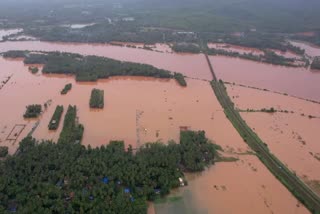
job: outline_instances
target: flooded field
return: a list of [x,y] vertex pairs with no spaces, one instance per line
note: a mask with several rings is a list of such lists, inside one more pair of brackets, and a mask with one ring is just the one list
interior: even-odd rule
[[251,53],[255,55],[260,55],[264,53],[264,52],[260,50],[255,48],[251,48],[247,47],[234,45],[223,43],[208,43],[208,47],[210,48],[221,49],[232,52],[237,52],[241,54],[247,54]]
[[209,57],[219,79],[229,82],[233,82],[240,84],[271,90],[308,99],[320,101],[320,83],[320,72],[312,72],[303,68],[294,68],[267,64],[246,60],[235,58],[220,56]]
[[14,34],[16,34],[23,31],[23,29],[7,29],[3,30],[5,29],[0,29],[0,41],[2,41],[4,36],[8,36]]
[[312,56],[310,57],[320,56],[320,47],[318,46],[313,45],[305,42],[295,41],[291,41],[289,42],[295,46],[299,47],[303,49],[305,49],[307,55]]
[[[254,55],[263,55],[264,53],[262,50],[255,48],[246,47],[242,46],[234,45],[223,43],[208,43],[208,47],[211,48],[220,49],[231,52],[236,52],[242,54],[250,54],[250,53]],[[292,52],[288,51],[283,52],[279,50],[270,49],[273,51],[277,54],[283,56],[287,58],[301,58],[301,57]]]
[[187,177],[189,182],[187,187],[181,188],[169,197],[176,198],[176,200],[168,199],[167,203],[157,203],[154,205],[156,214],[195,213],[212,214],[217,213],[221,214],[238,213],[257,213],[261,214],[274,213],[308,213],[310,212],[294,198],[285,188],[282,184],[277,181],[274,177],[261,163],[254,155],[241,155],[239,162],[222,163],[218,163],[204,172],[199,174],[189,174]]
[[[2,109],[0,117],[2,118],[0,126],[2,131],[1,139],[5,144],[12,143],[5,140],[11,129],[17,124],[26,124],[25,128],[17,142],[28,133],[37,122],[37,120],[24,120],[22,116],[25,110],[25,106],[31,104],[43,104],[47,102],[50,106],[41,116],[39,125],[34,132],[33,136],[39,139],[48,139],[57,140],[61,127],[61,123],[57,132],[48,131],[47,127],[56,105],[64,105],[66,109],[69,104],[78,106],[80,122],[85,125],[83,144],[87,145],[98,146],[105,144],[112,140],[125,140],[126,144],[131,144],[137,148],[141,143],[158,140],[165,142],[172,139],[178,141],[180,128],[188,128],[196,130],[205,130],[208,137],[225,147],[233,150],[246,151],[247,147],[237,135],[237,133],[225,117],[223,111],[218,103],[208,82],[188,79],[188,87],[184,88],[179,86],[174,80],[161,80],[153,78],[135,77],[116,77],[105,80],[101,80],[96,83],[75,83],[73,77],[62,75],[51,75],[31,74],[21,60],[5,60],[1,58],[0,63],[4,77],[12,75],[10,81],[1,89],[0,94]],[[105,109],[98,111],[89,109],[89,99],[92,88],[97,88],[105,90]],[[66,83],[73,83],[73,89],[65,96],[59,94]],[[9,147],[12,154],[18,145],[14,145]],[[230,133],[226,134],[222,131],[230,128]]]
[[[241,113],[242,116],[268,146],[273,153],[292,170],[296,172],[298,176],[307,182],[320,195],[320,185],[315,184],[320,181],[320,148],[319,141],[320,135],[318,131],[320,124],[320,105],[291,97],[253,89],[228,85],[228,93],[235,103],[237,108],[242,109],[252,109],[259,110],[263,108],[274,108],[278,110],[288,111],[288,113],[277,112],[272,114],[255,112],[247,113]],[[318,117],[310,119],[308,115]]]
[[[180,129],[205,130],[208,138],[223,147],[226,155],[240,158],[238,162],[219,163],[200,175],[188,175],[189,186],[178,190],[168,197],[178,197],[166,203],[156,203],[151,206],[149,213],[230,213],[236,212],[247,213],[253,210],[257,213],[309,213],[261,163],[256,156],[247,154],[251,151],[228,120],[216,98],[208,81],[187,78],[188,87],[181,87],[173,80],[138,77],[115,77],[92,83],[77,83],[72,76],[32,74],[21,60],[8,60],[0,58],[1,73],[0,78],[1,82],[10,78],[0,90],[1,107],[0,116],[0,144],[9,146],[9,153],[14,153],[18,146],[18,142],[30,132],[38,139],[46,139],[57,140],[62,127],[62,120],[57,131],[48,131],[48,124],[57,105],[63,105],[66,111],[68,104],[77,105],[79,120],[85,127],[83,144],[95,147],[107,144],[111,140],[124,140],[127,147],[130,143],[135,149],[147,142],[174,140],[178,142]],[[135,48],[106,45],[73,44],[38,42],[0,42],[0,51],[15,50],[24,50],[61,51],[102,56],[127,61],[151,64],[157,67],[183,73],[189,77],[210,80],[212,78],[204,56],[198,55],[163,53]],[[226,57],[211,57],[215,71],[222,80],[246,84],[263,88],[267,86],[275,90],[305,97],[318,97],[316,81],[319,76],[308,71],[268,65]],[[90,93],[93,88],[104,89],[105,106],[103,110],[93,110],[89,108]],[[22,116],[28,104],[45,104],[49,106],[37,120],[25,120]],[[319,115],[315,104],[299,107],[297,101],[288,102],[295,112]],[[256,107],[263,106],[267,100],[261,96],[255,100],[246,95],[248,101],[236,103],[244,108],[256,102]],[[317,168],[310,167],[311,173],[296,173],[311,180],[317,178]],[[62,96],[60,92],[67,82],[73,84],[72,90],[66,95]],[[302,146],[312,159],[317,159],[309,154],[316,150],[313,143]],[[239,87],[228,93],[236,98],[243,88]],[[271,97],[275,102],[283,99]],[[310,78],[310,84],[302,86]],[[296,81],[300,84],[302,88],[297,88]],[[307,142],[312,140],[303,136]],[[283,82],[285,76],[289,81]],[[157,45],[165,50],[165,46]],[[300,80],[302,76],[308,79]],[[285,104],[281,108],[287,108]]]
[[[133,62],[150,64],[156,67],[176,72],[180,72],[189,77],[211,80],[212,76],[209,70],[205,57],[201,54],[196,55],[192,54],[185,54],[163,53],[147,50],[134,48],[115,46],[104,44],[90,44],[68,43],[54,43],[35,41],[27,41],[25,42],[8,42],[0,43],[0,52],[4,52],[10,50],[28,50],[51,51],[56,51],[76,53],[87,55],[94,55],[112,58],[119,60]],[[158,45],[159,48],[166,49],[165,47]]]

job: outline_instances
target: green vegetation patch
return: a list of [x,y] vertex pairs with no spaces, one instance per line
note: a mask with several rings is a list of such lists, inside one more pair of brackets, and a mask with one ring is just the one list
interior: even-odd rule
[[8,153],[8,147],[6,146],[0,146],[0,159],[2,157],[6,157]]
[[[213,163],[214,153],[212,145],[205,136],[204,132],[181,131],[181,144],[171,142],[167,145],[156,143],[147,144],[134,153],[131,145],[126,151],[124,141],[114,141],[108,145],[97,148],[86,147],[80,144],[74,144],[73,138],[65,138],[64,143],[54,143],[49,141],[39,142],[29,136],[21,141],[17,154],[0,162],[0,188],[1,196],[0,211],[14,210],[18,212],[33,213],[99,213],[104,209],[111,213],[121,213],[140,214],[147,213],[147,200],[154,200],[169,193],[171,189],[181,186],[180,178],[184,178],[183,170],[194,171],[202,171],[204,167]],[[63,132],[67,131],[71,132],[74,130],[65,127],[74,126],[75,112],[75,107],[69,107]],[[180,201],[180,197],[173,197],[167,200],[176,203]]]
[[58,141],[58,143],[75,143],[79,144],[81,142],[83,134],[84,128],[82,124],[78,124],[77,111],[77,110],[76,106],[69,106],[65,116],[64,121],[63,128],[60,134]]
[[8,55],[13,56],[14,54],[19,56],[24,55],[25,58],[24,63],[27,64],[44,64],[43,73],[71,74],[76,76],[76,81],[95,81],[100,78],[107,78],[113,76],[143,76],[161,78],[174,78],[170,71],[165,70],[156,68],[151,65],[127,62],[124,62],[107,58],[94,56],[84,56],[77,54],[54,52],[32,53],[25,51],[15,51],[13,52],[11,51],[4,54],[4,57]]
[[42,111],[42,106],[39,104],[35,104],[33,105],[29,105],[26,107],[26,111],[24,115],[22,116],[25,118],[37,118],[40,114]]
[[70,82],[68,85],[67,83],[61,92],[62,95],[66,94],[72,89],[72,85]]
[[37,67],[33,67],[31,66],[27,69],[29,69],[29,72],[30,70],[32,74],[34,74],[38,73],[39,69]]
[[90,101],[89,106],[90,104],[90,108],[100,108],[100,109],[104,108],[104,90],[94,89],[92,89],[91,94]]
[[311,69],[316,69],[320,70],[320,56],[316,57],[315,58],[313,61],[311,65]]
[[57,130],[58,127],[62,116],[63,110],[64,109],[62,105],[58,105],[56,108],[54,113],[50,121],[48,126],[49,130]]
[[180,85],[184,87],[188,86],[187,85],[187,83],[184,76],[180,73],[174,73],[174,77],[179,84]]

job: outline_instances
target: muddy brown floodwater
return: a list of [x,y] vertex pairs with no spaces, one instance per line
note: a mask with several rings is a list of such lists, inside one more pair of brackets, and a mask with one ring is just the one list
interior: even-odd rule
[[[190,182],[188,187],[178,189],[173,194],[180,195],[181,199],[178,204],[153,204],[155,213],[178,213],[169,211],[190,210],[203,211],[207,213],[275,213],[308,213],[305,207],[301,205],[261,163],[256,156],[247,154],[251,151],[225,116],[222,108],[214,95],[209,82],[187,78],[188,86],[184,88],[178,85],[175,80],[168,80],[140,77],[115,77],[99,81],[95,83],[76,83],[73,76],[32,74],[21,60],[6,60],[0,57],[1,78],[12,75],[11,79],[0,91],[1,108],[0,115],[0,144],[9,146],[9,150],[11,154],[16,150],[19,141],[35,127],[33,136],[39,139],[48,139],[57,140],[62,127],[62,121],[57,131],[49,132],[47,127],[56,105],[64,105],[66,111],[68,104],[77,105],[79,120],[85,127],[83,145],[99,146],[106,144],[111,140],[124,140],[127,146],[131,144],[135,147],[140,147],[143,143],[157,140],[165,142],[171,139],[178,141],[180,128],[187,128],[195,130],[205,130],[208,138],[223,147],[226,155],[238,157],[240,161],[229,163],[219,163],[209,168],[206,172],[196,175],[187,175]],[[84,54],[93,54],[121,60],[151,64],[157,67],[180,72],[190,77],[210,80],[212,78],[203,55],[185,55],[161,53],[139,49],[106,45],[73,44],[36,42],[6,42],[0,44],[0,51],[13,50],[22,50],[63,51]],[[51,104],[37,120],[24,120],[22,116],[26,105],[47,103]],[[96,111],[89,108],[89,99],[92,88],[104,89],[105,106],[103,110]],[[60,91],[68,82],[73,84],[72,90],[65,96],[60,95]],[[6,140],[12,129],[17,133],[21,132],[16,141]],[[152,205],[149,210],[152,214]],[[20,125],[25,125],[23,130]]]
[[[320,148],[319,141],[320,135],[319,131],[320,123],[320,104],[313,103],[287,96],[238,86],[227,85],[228,93],[235,103],[237,108],[245,110],[250,109],[259,110],[263,108],[269,108],[273,107],[277,110],[286,110],[290,113],[260,113],[256,112],[246,113],[241,113],[241,115],[247,122],[257,133],[275,155],[292,170],[296,172],[299,177],[304,180],[320,195]],[[317,117],[310,119],[309,115]]]
[[[159,52],[141,49],[116,46],[105,44],[62,43],[55,43],[35,41],[26,41],[24,42],[6,42],[0,43],[0,52],[4,52],[10,50],[27,50],[50,51],[56,51],[76,53],[87,55],[94,55],[112,58],[119,60],[133,62],[150,64],[156,67],[176,72],[180,72],[189,77],[210,80],[212,79],[207,63],[202,53],[197,55],[191,54],[162,53]],[[158,44],[158,49],[162,49],[166,50],[166,46],[162,46]]]
[[[73,77],[62,75],[44,75],[40,73],[35,75],[28,71],[28,67],[23,64],[22,60],[6,60],[0,57],[0,67],[2,72],[13,77],[6,86],[0,90],[1,109],[0,113],[1,145],[7,145],[11,154],[15,151],[20,140],[28,134],[38,121],[39,125],[32,135],[39,139],[57,139],[62,127],[62,122],[57,131],[49,132],[47,126],[56,106],[63,104],[66,110],[68,104],[78,105],[79,122],[85,125],[83,144],[97,146],[107,144],[109,140],[125,140],[126,145],[131,144],[136,148],[146,142],[160,140],[164,142],[170,139],[179,140],[180,127],[186,127],[196,130],[205,130],[209,139],[222,146],[228,155],[238,156],[241,161],[234,163],[219,163],[200,175],[188,175],[190,186],[178,189],[176,194],[181,194],[181,201],[186,202],[196,210],[205,210],[209,213],[232,213],[237,206],[242,213],[247,213],[253,210],[257,213],[267,213],[271,210],[281,213],[307,213],[306,209],[301,205],[294,198],[259,161],[255,156],[245,155],[250,150],[227,119],[208,82],[188,79],[188,87],[184,88],[180,86],[173,80],[161,80],[153,78],[133,77],[116,77],[94,83],[76,83]],[[51,101],[47,110],[36,120],[24,120],[22,116],[26,105],[34,103],[43,103]],[[98,111],[90,110],[88,102],[91,88],[105,89],[105,109]],[[20,127],[15,125],[26,125],[15,142],[6,140],[11,130],[20,131]],[[60,95],[60,91],[66,83],[73,83],[73,89],[65,96]],[[154,204],[155,211],[150,206],[150,212],[166,213],[166,205]],[[174,204],[173,209],[181,209]],[[186,204],[183,209],[189,208]]]
[[284,93],[308,99],[320,101],[320,83],[320,72],[312,72],[303,68],[294,68],[267,64],[246,60],[235,58],[220,56],[209,57],[218,77],[225,81],[261,88]]

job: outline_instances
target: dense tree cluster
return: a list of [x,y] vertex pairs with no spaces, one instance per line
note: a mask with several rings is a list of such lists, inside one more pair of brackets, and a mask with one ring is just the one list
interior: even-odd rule
[[68,84],[67,83],[61,92],[62,95],[66,94],[72,89],[72,85],[73,84],[69,83]]
[[60,136],[58,142],[59,143],[80,143],[82,139],[84,129],[83,125],[78,123],[77,113],[77,109],[76,106],[70,106],[69,104],[69,106],[64,119],[63,128],[60,134]]
[[39,213],[101,213],[102,209],[105,213],[116,214],[138,214],[147,213],[147,200],[153,200],[161,196],[168,194],[171,189],[181,186],[181,179],[184,180],[183,171],[200,171],[213,162],[215,155],[215,146],[208,141],[204,132],[182,131],[179,144],[170,141],[168,145],[157,143],[147,144],[134,153],[131,146],[126,150],[123,142],[113,141],[108,145],[97,148],[86,147],[80,144],[75,144],[71,141],[64,141],[56,144],[48,141],[38,142],[30,137],[25,138],[20,144],[19,151],[15,156],[10,156],[5,160],[0,162],[0,212]]
[[26,111],[24,115],[23,114],[24,118],[35,118],[39,116],[42,111],[42,106],[39,104],[32,104],[34,105],[29,105],[26,107]]
[[315,57],[315,58],[312,63],[311,65],[311,69],[316,69],[320,70],[320,55],[319,57]]
[[8,152],[8,147],[6,146],[0,146],[0,158],[7,156]]
[[[25,64],[44,64],[43,73],[53,73],[74,74],[77,81],[95,81],[100,78],[107,78],[113,76],[147,76],[159,78],[173,78],[173,75],[169,71],[161,69],[156,68],[151,65],[127,62],[124,62],[107,58],[100,57],[94,56],[84,56],[77,54],[54,52],[44,54],[40,53],[30,53],[22,51],[24,53],[25,61],[24,59]],[[23,55],[17,51],[9,51],[3,55],[12,57],[15,55]]]
[[[21,58],[23,55],[25,64],[44,64],[43,73],[71,74],[75,75],[77,81],[95,81],[100,78],[107,78],[113,76],[143,76],[159,78],[176,78],[179,84],[186,86],[182,80],[183,75],[178,73],[174,75],[169,71],[156,68],[153,66],[145,64],[134,63],[128,62],[124,62],[107,58],[94,56],[84,56],[77,54],[54,52],[32,53],[25,51],[9,51],[4,53],[4,57],[13,58]],[[67,84],[60,94],[66,93],[72,86],[71,84]]]
[[174,73],[174,77],[176,80],[181,86],[186,87],[187,86],[187,82],[185,81],[185,77],[180,73]]
[[173,51],[177,52],[192,53],[200,53],[201,49],[200,49],[199,45],[191,43],[174,43],[171,47]]
[[92,89],[91,93],[90,102],[89,101],[90,108],[100,108],[100,109],[104,108],[104,91],[102,90],[96,89]]
[[58,128],[62,115],[64,109],[62,105],[58,105],[58,107],[57,105],[54,113],[49,123],[48,128],[50,130],[56,130]]
[[224,43],[241,46],[254,48],[264,50],[272,49],[275,50],[279,50],[283,52],[290,51],[299,55],[303,55],[305,52],[305,50],[295,46],[290,43],[286,41],[287,37],[283,35],[267,33],[257,32],[242,32],[237,35],[218,33],[204,33],[203,36],[206,42],[211,42]]

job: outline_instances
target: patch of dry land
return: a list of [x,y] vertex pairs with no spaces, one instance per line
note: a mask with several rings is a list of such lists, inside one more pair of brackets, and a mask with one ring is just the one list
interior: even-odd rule
[[284,163],[301,178],[312,187],[313,190],[320,194],[320,186],[318,181],[320,180],[320,143],[319,145],[320,134],[319,130],[320,124],[320,105],[292,97],[238,86],[227,85],[229,95],[235,103],[237,108],[242,110],[251,109],[258,110],[264,108],[268,109],[272,107],[279,112],[274,113],[252,112],[242,112],[241,115],[243,118],[268,146],[271,151]]

